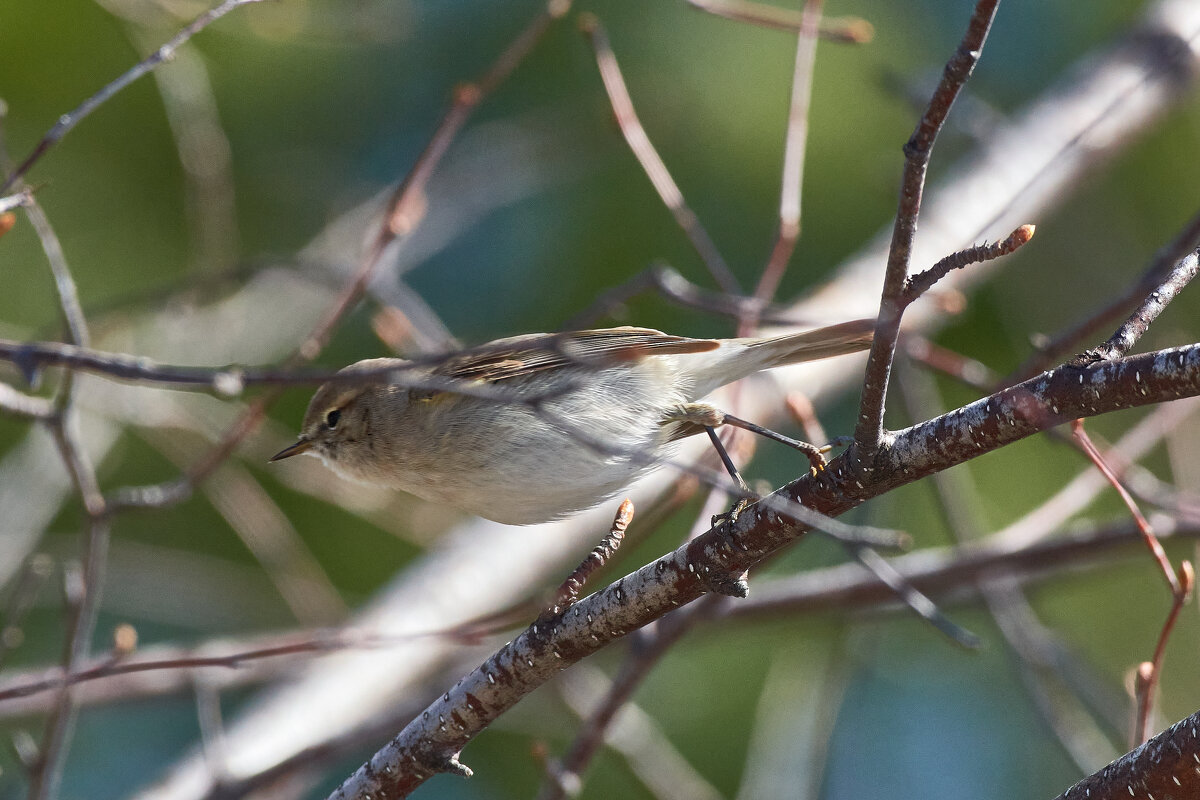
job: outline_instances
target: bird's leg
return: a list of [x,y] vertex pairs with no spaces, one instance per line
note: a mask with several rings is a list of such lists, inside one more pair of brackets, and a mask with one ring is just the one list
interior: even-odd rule
[[710,522],[714,527],[727,520],[731,525],[740,513],[750,502],[751,498],[756,496],[744,480],[740,474],[712,425],[703,425],[704,428],[730,476],[737,484],[742,493],[727,513],[715,515]]
[[[830,445],[819,447],[810,443],[796,440],[724,412],[710,405],[703,403],[690,403],[679,406],[668,415],[668,421],[687,423],[710,430],[710,438],[714,438],[710,429],[724,425],[730,425],[744,429],[799,450],[808,458],[814,474],[825,469],[826,463],[823,454],[831,449]],[[727,455],[718,443],[717,446],[728,469],[731,469]]]

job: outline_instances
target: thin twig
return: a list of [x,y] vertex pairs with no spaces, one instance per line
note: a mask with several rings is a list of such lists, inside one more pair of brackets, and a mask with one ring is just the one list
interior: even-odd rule
[[1195,572],[1191,562],[1185,560],[1181,563],[1176,580],[1181,589],[1173,597],[1172,605],[1158,638],[1153,657],[1142,684],[1138,700],[1138,715],[1133,733],[1134,744],[1140,744],[1147,739],[1150,715],[1153,705],[1155,692],[1160,678],[1166,646],[1180,613],[1192,595],[1195,583]]
[[604,566],[617,551],[634,516],[634,504],[627,498],[620,503],[609,532],[604,538],[572,572],[559,588],[552,606],[549,610],[549,614],[559,614],[575,601],[593,573]]
[[888,384],[904,306],[901,300],[910,266],[911,256],[932,148],[955,99],[970,76],[978,60],[996,12],[999,0],[978,0],[961,43],[947,64],[942,78],[912,136],[904,147],[905,166],[901,182],[900,199],[889,252],[875,335],[865,372],[859,415],[856,425],[853,464],[859,475],[870,478],[873,468],[872,464],[884,439],[883,419]]
[[[1060,536],[1013,548],[999,532],[965,544],[938,548],[925,548],[896,558],[891,563],[907,580],[927,595],[969,600],[978,596],[980,584],[990,576],[1008,575],[1022,584],[1055,579],[1067,568],[1093,569],[1142,556],[1140,533],[1132,522],[1124,521],[1064,532],[1057,528]],[[824,613],[849,614],[861,610],[889,608],[907,612],[896,600],[894,592],[875,575],[854,563],[822,568],[786,577],[758,581],[750,598],[721,605],[716,619],[728,619],[740,625],[754,620],[777,619]],[[1191,544],[1200,536],[1200,525],[1167,525],[1161,533],[1165,540]]]
[[1035,225],[1025,224],[1016,229],[1002,241],[991,244],[987,243],[954,253],[940,260],[932,267],[906,279],[900,299],[901,304],[906,305],[916,300],[951,271],[998,258],[1012,253],[1031,240],[1035,232]]
[[[694,8],[726,19],[794,33],[799,32],[804,24],[802,12],[747,0],[685,0]],[[817,33],[823,39],[838,43],[861,44],[870,42],[874,35],[874,28],[867,20],[857,17],[823,18]]]
[[662,200],[694,247],[719,287],[726,293],[740,295],[741,291],[736,278],[693,211],[687,204],[680,190],[650,140],[638,117],[606,33],[595,16],[587,14],[580,17],[580,29],[588,36],[594,49],[598,67],[618,125],[623,136]]
[[857,560],[870,571],[900,599],[911,610],[956,644],[968,649],[978,649],[982,642],[977,635],[953,622],[933,601],[914,586],[898,571],[874,550],[864,545],[851,549]]
[[[104,587],[110,531],[106,505],[93,467],[84,449],[77,428],[77,417],[73,404],[75,385],[73,370],[67,370],[50,403],[52,413],[39,417],[50,432],[71,481],[81,500],[88,519],[83,572],[78,577],[77,591],[67,606],[67,633],[62,655],[62,670],[67,674],[87,657],[98,617],[101,595]],[[87,347],[90,337],[75,282],[54,228],[33,195],[29,193],[24,209],[37,235],[53,277],[59,308],[66,324],[68,338],[76,346]],[[56,796],[75,725],[77,710],[70,688],[64,686],[59,693],[54,707],[47,720],[37,760],[30,774],[30,800],[42,800]],[[18,395],[10,398],[30,411],[38,409],[36,399]],[[7,166],[7,154],[0,145],[0,162]],[[19,174],[5,185],[24,184]]]
[[[351,385],[384,381],[418,389],[456,393],[501,402],[521,402],[520,394],[508,391],[502,386],[452,379],[428,374],[427,366],[444,360],[444,355],[433,358],[393,362],[377,367],[346,372],[323,369],[305,369],[299,366],[267,367],[246,367],[234,365],[215,367],[196,367],[161,364],[145,357],[102,351],[55,342],[23,342],[0,339],[0,360],[14,364],[31,383],[43,366],[60,366],[117,379],[166,385],[172,388],[199,388],[227,397],[236,397],[249,387],[259,386],[282,387],[328,383]],[[488,353],[486,346],[463,352]],[[544,401],[556,393],[542,393],[536,399]]]
[[1086,433],[1082,418],[1072,421],[1072,433],[1088,457],[1122,499],[1142,534],[1143,540],[1163,574],[1173,597],[1177,597],[1183,590],[1161,544],[1150,525],[1125,487]]
[[4,192],[24,176],[29,170],[48,150],[59,142],[85,118],[119,92],[163,62],[169,60],[177,49],[193,36],[218,19],[239,6],[261,1],[257,0],[225,0],[221,4],[199,16],[152,54],[110,83],[75,109],[61,116],[58,121],[43,137],[28,156],[0,185],[0,192]]
[[[1172,605],[1157,642],[1153,658],[1147,669],[1139,673],[1144,679],[1139,681],[1137,695],[1137,714],[1133,734],[1135,744],[1145,741],[1155,692],[1161,672],[1166,645],[1182,607],[1192,595],[1195,579],[1194,569],[1189,561],[1182,562],[1178,571],[1173,570],[1160,541],[1127,490],[1087,435],[1082,419],[1072,422],[1072,432],[1088,456],[1117,492],[1129,510],[1144,541],[1163,573],[1172,595]],[[1134,325],[1129,328],[1133,343],[1140,334]]]
[[1107,341],[1094,350],[1086,354],[1087,358],[1108,359],[1125,355],[1144,334],[1152,323],[1178,294],[1196,275],[1200,267],[1200,250],[1189,254],[1178,262],[1163,281],[1149,294],[1141,304]]
[[[98,617],[101,597],[104,586],[111,529],[107,514],[107,505],[100,490],[93,467],[79,444],[79,436],[74,427],[74,416],[68,406],[50,421],[49,426],[64,463],[82,501],[89,520],[87,528],[84,568],[80,578],[80,598],[69,610],[67,641],[64,648],[63,673],[68,674],[86,659]],[[31,776],[30,800],[42,800],[55,797],[75,723],[76,707],[69,686],[62,686],[57,705],[47,721],[37,768]]]
[[[808,121],[813,83],[817,36],[822,14],[823,0],[806,0],[798,34],[792,82],[792,90],[785,141],[777,236],[769,258],[754,292],[755,298],[766,302],[774,297],[796,247],[801,228],[801,193],[809,126]],[[754,320],[746,320],[742,327],[742,335],[748,335],[755,325]]]
[[1005,386],[1025,379],[1050,365],[1053,360],[1069,352],[1082,342],[1090,339],[1137,302],[1144,301],[1163,281],[1169,281],[1182,262],[1200,246],[1200,214],[1196,214],[1171,241],[1159,249],[1137,281],[1115,300],[1038,348],[1037,352],[1005,379]]
[[31,696],[43,692],[123,675],[160,671],[191,670],[202,668],[237,669],[255,661],[301,654],[325,653],[352,648],[370,648],[385,647],[397,643],[395,638],[356,636],[349,632],[317,632],[298,635],[270,636],[258,646],[223,654],[201,655],[194,650],[164,655],[155,654],[116,661],[107,656],[93,663],[80,665],[68,672],[57,669],[44,676],[15,682],[0,688],[0,701]]

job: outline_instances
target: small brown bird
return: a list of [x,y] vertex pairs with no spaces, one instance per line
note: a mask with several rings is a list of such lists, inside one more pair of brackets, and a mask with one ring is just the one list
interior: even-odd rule
[[[275,461],[308,451],[346,478],[389,486],[506,524],[536,524],[596,505],[666,458],[680,438],[704,430],[697,419],[713,409],[695,402],[717,388],[764,369],[855,352],[870,347],[874,320],[858,320],[815,330],[770,338],[698,339],[667,335],[656,330],[628,327],[559,334],[533,334],[504,339],[418,367],[400,359],[369,359],[349,366],[341,372],[385,372],[389,366],[404,372],[372,382],[323,384],[308,406],[299,441],[271,458]],[[502,391],[514,399],[507,402],[453,391],[455,384]],[[439,381],[446,389],[410,388],[410,382]]]

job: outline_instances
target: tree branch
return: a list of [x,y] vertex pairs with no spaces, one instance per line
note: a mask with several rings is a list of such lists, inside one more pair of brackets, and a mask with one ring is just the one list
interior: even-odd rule
[[[769,509],[770,503],[758,503],[744,510],[732,525],[724,524],[570,607],[556,623],[536,622],[444,694],[332,794],[331,800],[372,797],[381,800],[404,797],[437,772],[469,773],[457,756],[471,739],[525,695],[573,663],[638,628],[703,595],[720,576],[739,576],[803,534],[806,529]],[[853,473],[845,453],[821,473],[800,478],[773,495],[835,517],[873,497],[1077,417],[1200,394],[1200,343],[1083,368],[1069,365],[900,432],[890,446],[880,452],[874,481],[863,482]]]

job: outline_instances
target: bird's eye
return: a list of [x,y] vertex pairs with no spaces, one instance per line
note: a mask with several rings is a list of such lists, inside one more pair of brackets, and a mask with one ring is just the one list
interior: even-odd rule
[[333,409],[328,412],[326,416],[326,424],[329,429],[334,429],[337,425],[340,419],[341,413],[340,409]]

